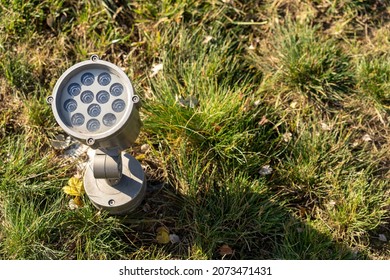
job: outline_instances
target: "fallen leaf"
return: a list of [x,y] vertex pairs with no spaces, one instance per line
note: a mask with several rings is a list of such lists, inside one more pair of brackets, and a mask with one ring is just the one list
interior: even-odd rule
[[223,128],[221,126],[217,124],[213,124],[213,126],[216,132],[218,132]]
[[383,242],[387,242],[387,239],[385,235],[383,234],[379,234],[379,240]]
[[226,245],[222,245],[219,249],[219,254],[223,256],[227,255],[231,255],[235,252],[234,251],[229,245],[225,244]]
[[271,165],[267,165],[263,166],[259,171],[259,174],[262,176],[268,175],[272,174],[273,169],[269,166]]
[[140,154],[136,156],[135,159],[139,161],[141,161],[145,159],[146,157],[146,155],[144,154]]
[[331,129],[331,127],[325,123],[321,123],[321,129],[325,131],[330,131]]
[[73,199],[73,200],[76,205],[80,207],[83,207],[84,205],[84,204],[80,196],[78,196]]
[[284,133],[282,137],[284,138],[282,139],[286,142],[289,142],[292,138],[292,133],[288,132]]
[[156,231],[156,237],[157,243],[162,244],[166,244],[170,242],[169,234],[169,230],[165,227],[158,227]]
[[46,21],[47,25],[51,28],[53,28],[53,27],[55,20],[54,16],[50,14],[49,14],[46,19]]
[[336,203],[334,200],[331,200],[328,204],[329,208],[333,209],[335,207]]
[[369,134],[365,134],[362,138],[363,141],[368,142],[372,141],[372,139]]
[[79,208],[79,206],[75,203],[73,199],[70,199],[68,205],[70,210],[75,210]]
[[172,244],[179,243],[180,243],[180,237],[178,235],[174,234],[169,234],[169,239]]
[[159,64],[157,64],[153,66],[151,70],[152,72],[153,73],[149,76],[152,77],[156,75],[162,70],[163,70],[163,64],[161,63]]
[[64,187],[63,186],[63,190],[66,194],[78,197],[78,196],[82,196],[84,194],[84,190],[83,183],[80,179],[74,176],[73,177],[69,179],[68,183],[69,184]]
[[72,211],[73,210],[80,208],[84,206],[84,204],[82,200],[79,196],[77,196],[72,199],[70,199],[69,203],[69,207]]
[[142,147],[140,148],[143,153],[147,152],[148,150],[149,152],[150,146],[149,144],[144,144],[140,146]]
[[262,126],[269,122],[269,121],[266,116],[263,116],[261,120],[260,120],[258,124],[261,126]]
[[356,140],[352,143],[352,147],[355,148],[359,146],[359,144],[360,144],[358,140]]
[[213,38],[212,36],[206,36],[203,42],[201,43],[205,44],[209,43]]
[[179,24],[181,22],[182,18],[181,14],[180,16],[175,17],[175,19],[174,19],[177,24]]
[[290,107],[293,109],[295,109],[297,106],[298,102],[294,101],[290,103]]

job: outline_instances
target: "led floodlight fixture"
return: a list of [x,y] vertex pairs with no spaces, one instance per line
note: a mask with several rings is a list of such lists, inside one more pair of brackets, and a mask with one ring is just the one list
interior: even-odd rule
[[146,185],[145,176],[140,163],[131,156],[122,152],[133,144],[140,132],[141,122],[139,115],[140,99],[134,92],[131,82],[127,76],[120,68],[113,64],[99,59],[97,55],[93,55],[90,60],[78,63],[68,69],[58,80],[53,90],[53,94],[46,99],[51,106],[56,120],[66,133],[96,150],[95,156],[87,167],[84,179],[84,186],[86,193],[97,208],[107,210],[113,214],[120,214],[128,212],[140,204],[144,196]]

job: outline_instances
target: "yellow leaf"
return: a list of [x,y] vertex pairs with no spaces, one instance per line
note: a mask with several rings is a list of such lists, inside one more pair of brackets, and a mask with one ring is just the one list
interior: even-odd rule
[[166,244],[170,242],[169,234],[169,230],[165,227],[160,227],[156,229],[157,236],[156,234],[156,239],[159,244]]
[[82,199],[78,196],[76,196],[73,200],[76,205],[80,207],[83,207],[84,205]]
[[138,159],[136,160],[141,161],[145,159],[146,157],[146,155],[144,154],[140,154],[136,156],[135,159]]
[[68,203],[70,209],[73,210],[83,207],[84,204],[83,203],[82,199],[78,196],[75,197],[71,199],[70,198],[69,205]]
[[73,177],[69,179],[68,183],[69,184],[64,187],[63,186],[63,190],[66,194],[74,196],[82,196],[84,193],[83,183],[80,179],[76,177]]

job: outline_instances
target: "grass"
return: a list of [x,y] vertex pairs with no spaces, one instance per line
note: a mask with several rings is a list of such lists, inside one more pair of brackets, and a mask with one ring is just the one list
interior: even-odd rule
[[[260,1],[185,0],[143,1],[106,0],[85,2],[62,0],[24,1],[0,1],[0,184],[0,258],[5,259],[390,259],[390,217],[390,164],[389,93],[390,89],[389,38],[390,10],[388,1]],[[138,141],[129,151],[141,161],[148,178],[147,195],[139,208],[125,216],[112,216],[96,210],[86,196],[82,197],[83,206],[76,209],[69,208],[70,198],[62,190],[69,178],[80,173],[77,162],[67,156],[67,150],[54,148],[51,141],[62,132],[45,102],[60,75],[74,63],[87,59],[93,53],[123,68],[132,80],[143,102],[141,116],[144,125]],[[156,239],[157,229],[162,226],[180,238],[179,243],[159,244]]]

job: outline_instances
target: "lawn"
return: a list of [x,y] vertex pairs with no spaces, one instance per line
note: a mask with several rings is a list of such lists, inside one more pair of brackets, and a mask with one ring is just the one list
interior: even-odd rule
[[[390,259],[390,0],[280,0],[276,1],[214,0],[105,0],[101,1],[51,0],[36,1],[0,0],[0,259]],[[73,64],[88,59],[92,54],[121,67],[128,75],[142,101],[141,116],[143,127],[135,145],[127,151],[140,161],[146,173],[148,182],[146,198],[135,211],[123,216],[113,216],[96,209],[85,194],[76,198],[63,191],[70,178],[81,178],[87,157],[86,149],[67,137],[57,124],[46,101],[60,75]],[[161,233],[170,235],[170,240],[161,240]]]

